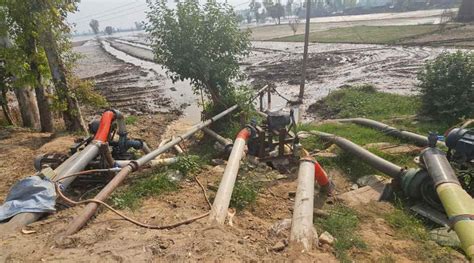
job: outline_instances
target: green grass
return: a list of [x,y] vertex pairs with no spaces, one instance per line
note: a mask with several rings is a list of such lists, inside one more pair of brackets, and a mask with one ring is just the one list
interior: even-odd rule
[[157,196],[164,193],[176,190],[177,186],[175,182],[170,181],[165,175],[160,172],[155,171],[146,174],[134,180],[128,185],[124,187],[115,193],[112,197],[112,202],[113,206],[122,209],[128,208],[133,210],[137,208],[140,204],[142,198],[152,196]]
[[197,172],[205,162],[205,160],[203,160],[197,155],[187,155],[183,156],[180,156],[178,160],[175,164],[170,165],[169,168],[174,169],[179,171],[185,176],[189,175],[189,174]]
[[125,120],[126,125],[133,125],[137,123],[138,119],[138,117],[133,115],[130,115],[126,117]]
[[352,86],[340,89],[331,93],[323,99],[311,105],[309,110],[323,115],[323,117],[349,118],[354,117],[366,117],[379,120],[408,115],[413,115],[417,113],[421,104],[416,96],[406,96],[383,92],[377,92],[373,86],[369,85],[362,85],[360,86]]
[[[326,97],[311,105],[308,110],[312,112],[317,116],[324,119],[331,119],[361,117],[377,120],[401,129],[407,130],[421,134],[426,135],[431,131],[435,131],[442,135],[450,126],[446,120],[434,121],[417,115],[420,110],[421,105],[419,97],[415,96],[407,96],[376,91],[371,85],[362,85],[360,86],[349,86],[338,90],[331,93]],[[360,134],[364,137],[368,134]]]
[[334,246],[336,257],[342,262],[351,262],[348,254],[346,252],[352,248],[366,249],[367,245],[360,239],[356,233],[359,223],[359,219],[357,213],[351,209],[341,205],[337,205],[331,210],[328,218],[316,218],[315,224],[319,234],[325,231],[329,232],[336,240]]
[[[331,43],[360,43],[383,44],[389,44],[398,42],[405,39],[423,35],[433,33],[439,30],[439,25],[402,25],[400,26],[360,26],[335,28],[324,31],[316,32],[311,32],[309,40],[310,42]],[[299,34],[297,35],[272,39],[272,41],[297,42],[304,42],[304,34]]]
[[246,178],[242,178],[237,181],[234,187],[230,203],[230,207],[236,208],[238,212],[251,205],[255,204],[258,194],[261,185]]

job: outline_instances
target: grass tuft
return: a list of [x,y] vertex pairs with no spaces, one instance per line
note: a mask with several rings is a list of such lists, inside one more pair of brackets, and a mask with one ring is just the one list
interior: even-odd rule
[[358,229],[359,219],[355,211],[347,207],[341,205],[337,205],[331,210],[328,218],[316,218],[315,224],[319,232],[328,231],[336,240],[334,246],[336,257],[342,262],[351,262],[347,251],[353,248],[363,249],[367,249],[366,243],[357,236],[356,231]]
[[260,188],[260,184],[252,181],[248,179],[243,178],[238,180],[235,185],[233,190],[231,199],[230,203],[230,207],[236,208],[238,212],[251,205],[255,204],[258,194]]
[[134,115],[130,115],[126,117],[125,120],[126,125],[133,125],[137,123],[138,119],[138,117]]
[[177,186],[175,182],[170,181],[164,174],[155,172],[147,174],[143,177],[135,180],[130,184],[117,192],[112,196],[112,202],[113,206],[117,208],[122,209],[128,208],[133,210],[137,208],[141,202],[142,198],[150,196],[157,196],[164,193],[176,190]]

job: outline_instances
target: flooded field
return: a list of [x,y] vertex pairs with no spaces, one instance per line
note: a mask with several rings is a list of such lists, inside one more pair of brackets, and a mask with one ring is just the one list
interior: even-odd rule
[[[382,91],[403,94],[417,94],[416,74],[427,60],[433,59],[443,52],[450,52],[454,49],[423,47],[352,44],[328,44],[312,43],[309,48],[306,90],[304,101],[307,107],[332,91],[346,85],[370,83]],[[101,39],[102,48],[95,40],[75,49],[89,56],[95,53],[102,54],[93,58],[94,64],[107,63],[109,71],[126,74],[118,78],[114,76],[112,82],[104,78],[112,73],[104,73],[100,70],[88,70],[91,67],[82,67],[78,70],[81,76],[90,77],[90,71],[99,73],[98,88],[114,103],[119,102],[118,106],[141,105],[148,105],[148,109],[137,109],[143,112],[167,108],[182,109],[189,120],[199,120],[199,96],[195,95],[188,81],[173,83],[161,66],[153,62],[153,52],[142,34],[141,36]],[[284,97],[294,100],[299,93],[301,63],[303,47],[302,43],[270,42],[254,41],[251,55],[241,62],[242,68],[249,77],[249,82],[256,84],[273,83]],[[275,95],[273,108],[283,107],[286,101],[280,97]],[[125,84],[120,79],[133,79],[137,84]],[[128,66],[129,70],[115,69]],[[99,60],[105,56],[110,58],[107,60]],[[120,100],[126,101],[124,105],[121,104]],[[122,88],[120,94],[115,92]],[[129,75],[135,73],[135,78]]]

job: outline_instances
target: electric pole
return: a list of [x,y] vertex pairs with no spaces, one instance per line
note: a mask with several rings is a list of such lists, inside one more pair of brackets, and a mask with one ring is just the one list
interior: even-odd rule
[[299,98],[300,104],[303,100],[305,86],[306,74],[306,69],[308,53],[309,32],[310,28],[310,24],[311,6],[311,0],[307,0],[306,3],[306,18],[305,31],[304,48],[303,61],[302,65],[301,80],[299,96]]

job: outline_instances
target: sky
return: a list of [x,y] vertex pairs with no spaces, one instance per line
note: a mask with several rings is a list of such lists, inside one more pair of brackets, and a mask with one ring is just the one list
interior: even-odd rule
[[[76,33],[88,32],[90,30],[89,23],[91,19],[95,19],[99,21],[100,29],[102,30],[107,26],[122,28],[129,28],[134,27],[134,21],[143,21],[147,18],[145,12],[147,9],[146,0],[82,0],[79,6],[79,11],[68,16],[68,21],[76,25],[74,29]],[[236,9],[244,9],[248,6],[249,0],[227,0]],[[171,6],[175,0],[168,0]],[[226,0],[217,0],[220,2],[224,2]]]

